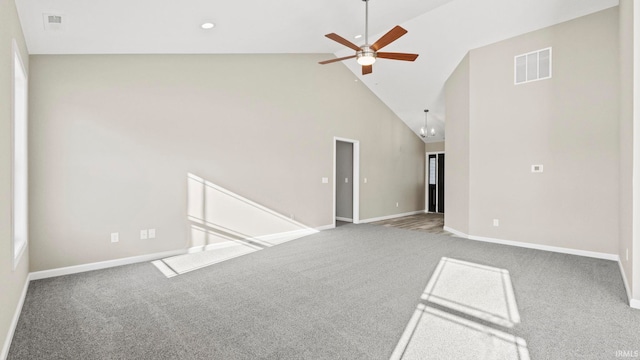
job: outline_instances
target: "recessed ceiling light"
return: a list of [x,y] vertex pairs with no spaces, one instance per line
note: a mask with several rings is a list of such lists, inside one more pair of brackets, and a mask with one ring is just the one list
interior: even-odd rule
[[363,36],[359,34],[354,37],[355,39],[359,39]]
[[206,22],[201,25],[202,30],[203,29],[211,29],[215,27],[215,24],[210,22]]

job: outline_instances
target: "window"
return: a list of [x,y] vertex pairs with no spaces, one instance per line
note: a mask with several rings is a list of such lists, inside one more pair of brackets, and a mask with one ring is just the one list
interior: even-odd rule
[[25,69],[20,54],[18,47],[14,39],[13,44],[13,66],[14,72],[13,83],[12,130],[13,130],[12,155],[12,230],[14,265],[14,270],[27,246],[28,234],[28,173],[27,150],[27,99],[28,95],[27,88],[28,83]]
[[521,55],[515,56],[514,61],[515,84],[519,84],[539,80],[551,78],[552,72],[551,73],[552,65],[552,48],[547,48]]
[[436,160],[435,156],[429,158],[429,184],[431,185],[435,185],[436,183]]

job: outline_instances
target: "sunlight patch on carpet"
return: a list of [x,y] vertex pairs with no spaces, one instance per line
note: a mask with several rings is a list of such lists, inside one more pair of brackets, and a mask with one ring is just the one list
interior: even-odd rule
[[480,360],[484,359],[529,360],[529,354],[525,340],[509,333],[521,321],[509,272],[504,269],[443,257],[438,264],[425,289],[418,305],[391,357],[392,360],[425,359],[467,359]]
[[511,327],[521,322],[509,273],[506,269],[502,269],[463,261],[449,258],[442,258],[428,284],[421,298],[426,301],[441,305],[501,326]]
[[507,333],[443,311],[420,304],[416,310],[410,322],[410,326],[401,340],[402,346],[397,347],[391,359],[415,359],[425,360],[429,359],[486,360],[502,359],[507,360],[529,360],[529,355],[526,343],[523,339]]

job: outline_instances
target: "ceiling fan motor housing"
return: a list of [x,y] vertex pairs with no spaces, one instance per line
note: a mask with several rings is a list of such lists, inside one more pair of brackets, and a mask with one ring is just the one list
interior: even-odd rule
[[363,45],[360,50],[356,52],[357,58],[357,62],[361,65],[372,65],[375,61],[377,56],[376,52],[371,49],[369,45]]

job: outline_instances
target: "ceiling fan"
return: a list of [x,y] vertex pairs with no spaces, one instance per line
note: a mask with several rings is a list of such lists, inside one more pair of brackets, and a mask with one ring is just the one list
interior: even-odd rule
[[327,34],[326,37],[350,48],[356,51],[355,55],[318,62],[321,64],[327,64],[353,58],[357,58],[358,64],[362,65],[362,74],[364,75],[372,73],[372,66],[375,62],[377,58],[382,58],[394,60],[415,61],[419,54],[398,53],[388,52],[379,52],[379,50],[388,45],[408,32],[400,26],[396,26],[384,35],[371,46],[368,41],[368,0],[361,0],[365,2],[365,44],[361,46],[356,45],[342,37],[334,33]]

